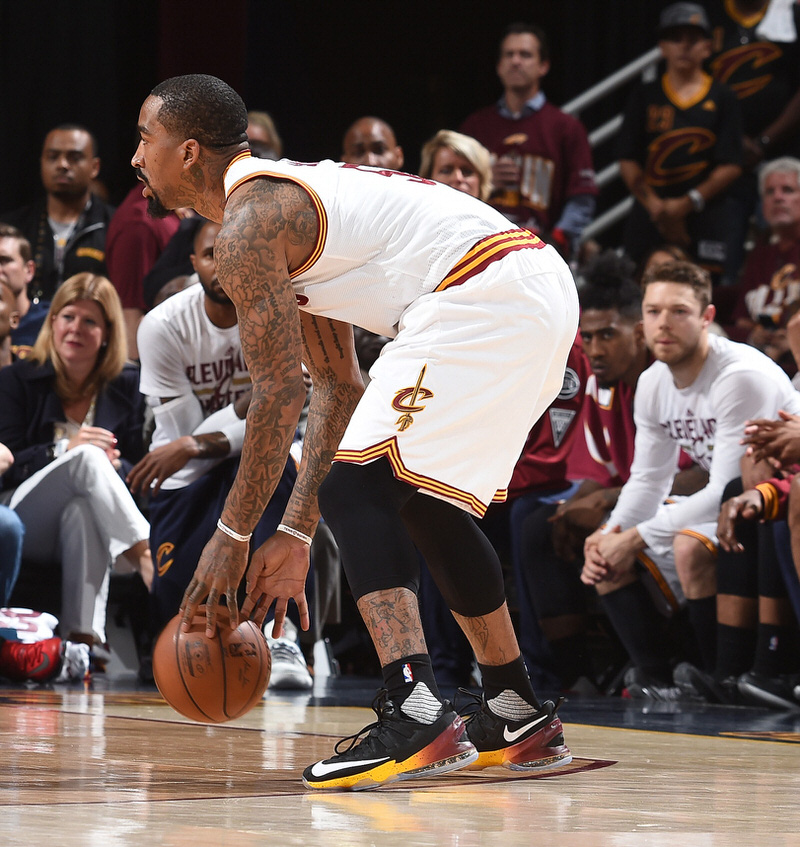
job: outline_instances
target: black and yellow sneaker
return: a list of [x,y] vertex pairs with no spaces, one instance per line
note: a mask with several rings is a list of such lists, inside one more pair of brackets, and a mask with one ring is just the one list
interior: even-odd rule
[[354,735],[339,741],[335,747],[335,755],[312,765],[303,772],[303,782],[308,788],[361,790],[374,788],[396,781],[444,773],[464,767],[477,758],[477,752],[464,733],[464,723],[448,702],[443,703],[435,721],[429,725],[409,718],[388,698],[386,690],[382,690],[371,705],[379,719]]
[[479,708],[465,717],[466,734],[478,752],[478,758],[464,769],[469,770],[478,770],[495,766],[501,766],[514,771],[544,771],[569,764],[573,756],[564,742],[563,727],[556,713],[563,701],[545,701],[537,712],[521,720],[507,720],[492,712],[485,699],[464,691],[476,700]]

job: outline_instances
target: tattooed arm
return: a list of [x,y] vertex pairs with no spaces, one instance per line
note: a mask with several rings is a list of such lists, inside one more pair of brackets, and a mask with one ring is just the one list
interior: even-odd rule
[[[221,522],[238,534],[252,533],[282,475],[306,392],[301,365],[303,346],[299,315],[289,276],[289,264],[292,258],[314,248],[317,236],[317,220],[308,198],[297,186],[281,181],[258,179],[241,186],[229,199],[215,247],[215,262],[220,282],[236,306],[242,349],[251,376],[252,393],[239,469],[221,514]],[[249,544],[233,538],[217,529],[205,548],[181,604],[185,629],[199,604],[206,599],[207,632],[215,633],[218,602],[225,595],[232,627],[238,623],[236,593],[247,564]],[[276,588],[283,609],[293,597],[307,622],[308,614],[304,591],[305,575],[294,572]]]
[[[317,492],[330,467],[336,449],[363,390],[363,384],[354,347],[352,326],[304,313],[300,313],[305,343],[305,361],[311,375],[313,385],[301,465],[296,483],[284,514],[283,523],[308,535],[313,535],[319,516]],[[295,596],[281,589],[283,580],[298,571],[302,562],[304,579],[308,566],[308,547],[304,542],[280,531],[255,552],[247,577],[248,597],[242,610],[244,616],[252,615],[257,624],[261,625],[271,604],[275,600],[275,620],[273,635],[280,636],[286,606],[283,597]],[[307,628],[299,602],[302,628]]]

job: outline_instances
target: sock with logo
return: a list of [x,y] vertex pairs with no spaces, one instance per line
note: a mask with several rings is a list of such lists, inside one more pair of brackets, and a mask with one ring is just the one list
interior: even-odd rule
[[392,662],[382,668],[383,679],[388,693],[388,697],[406,716],[425,724],[431,724],[437,719],[442,703],[432,668],[430,657],[426,654],[415,654]]
[[796,642],[792,628],[769,624],[759,623],[753,671],[766,677],[775,678],[797,664],[790,659],[796,651]]
[[501,666],[477,664],[482,676],[482,684],[485,698],[492,712],[507,720],[520,720],[530,716],[540,709],[540,705],[535,695],[523,660],[521,656],[515,660]]

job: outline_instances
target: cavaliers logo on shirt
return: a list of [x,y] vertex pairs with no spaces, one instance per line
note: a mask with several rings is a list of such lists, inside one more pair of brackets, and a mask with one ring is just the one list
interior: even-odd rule
[[391,406],[396,410],[402,412],[396,423],[400,431],[404,431],[414,422],[413,415],[424,410],[425,405],[418,402],[422,400],[426,400],[433,397],[433,392],[421,385],[427,368],[425,364],[421,370],[415,386],[402,389],[396,393]]

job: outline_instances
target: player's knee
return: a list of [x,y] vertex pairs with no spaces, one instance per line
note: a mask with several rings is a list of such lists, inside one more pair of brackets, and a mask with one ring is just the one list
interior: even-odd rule
[[716,593],[716,575],[715,554],[708,546],[699,539],[692,536],[678,533],[673,540],[673,550],[676,570],[685,594],[689,599],[709,596]]

